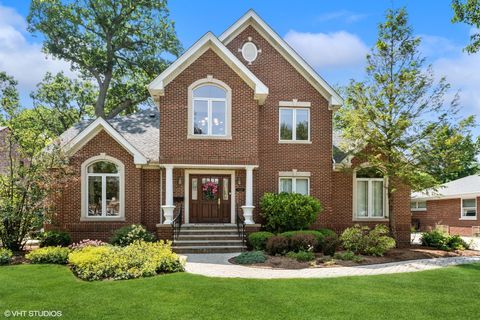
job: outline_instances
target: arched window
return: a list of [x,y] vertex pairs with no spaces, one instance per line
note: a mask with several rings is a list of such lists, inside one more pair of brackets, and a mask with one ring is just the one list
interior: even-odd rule
[[85,196],[83,197],[84,207],[82,216],[87,219],[104,218],[110,219],[115,218],[121,218],[123,214],[124,201],[123,196],[123,164],[117,160],[106,156],[89,159],[82,167],[82,176]]
[[190,115],[189,120],[189,136],[198,138],[201,137],[225,138],[230,136],[230,98],[231,96],[229,87],[217,80],[211,78],[198,81],[191,86],[190,91],[190,100],[189,111]]
[[355,217],[360,219],[365,218],[375,218],[373,219],[384,218],[387,216],[386,189],[386,182],[382,172],[373,168],[363,168],[355,172],[356,174],[354,180],[354,192],[355,198],[354,205]]

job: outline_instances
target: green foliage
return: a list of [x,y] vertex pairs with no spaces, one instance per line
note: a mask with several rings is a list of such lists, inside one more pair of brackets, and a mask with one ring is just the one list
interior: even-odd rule
[[259,263],[264,263],[267,259],[266,255],[261,251],[250,251],[248,252],[244,252],[239,255],[239,256],[235,257],[235,262],[239,264],[247,264],[245,265]]
[[363,259],[361,256],[359,256],[354,254],[353,252],[349,251],[343,251],[345,252],[337,253],[334,256],[335,259],[347,261],[352,261],[358,263],[364,260]]
[[248,239],[248,241],[250,245],[254,250],[259,251],[264,251],[266,248],[266,244],[269,238],[273,236],[274,236],[274,234],[270,232],[266,232],[262,231],[263,232],[256,232],[249,234]]
[[126,226],[116,230],[113,235],[113,236],[110,242],[113,245],[122,246],[126,246],[131,244],[136,241],[140,241],[153,242],[157,240],[154,235],[146,230],[142,225],[129,225],[131,226]]
[[480,34],[478,31],[480,28],[480,4],[478,0],[452,0],[452,7],[454,11],[454,16],[452,20],[455,23],[462,22],[472,26],[477,30],[471,33],[470,38],[470,44],[467,45],[465,49],[469,53],[477,53],[480,49]]
[[288,238],[284,236],[273,236],[268,239],[266,246],[266,250],[268,254],[273,255],[282,255],[286,254],[289,250],[290,244]]
[[70,245],[71,243],[71,238],[69,234],[69,233],[61,231],[47,231],[40,235],[40,247],[59,246],[66,247]]
[[334,234],[336,235],[330,235],[325,237],[324,240],[323,249],[323,253],[324,255],[328,255],[333,257],[334,255],[341,243],[338,237],[338,235]]
[[292,251],[287,253],[287,257],[294,259],[300,262],[306,262],[311,261],[315,259],[315,255],[313,252],[309,251],[302,251],[294,252]]
[[469,249],[469,246],[460,236],[456,235],[451,236],[435,228],[434,230],[422,233],[421,240],[422,245],[436,248],[447,251],[456,250],[462,250]]
[[184,266],[178,255],[172,252],[170,243],[166,243],[162,241],[156,242],[149,242],[137,241],[125,247],[101,246],[94,247],[88,246],[71,252],[68,258],[73,273],[83,280],[94,281],[92,280],[112,279],[117,280],[153,276],[162,273],[167,273],[184,271]]
[[32,0],[28,17],[29,31],[40,33],[44,39],[43,48],[45,52],[55,57],[72,63],[73,69],[79,71],[84,78],[96,81],[98,86],[95,107],[95,116],[112,117],[124,111],[130,113],[136,110],[138,104],[144,102],[148,97],[147,84],[167,67],[169,62],[164,58],[170,54],[176,56],[180,55],[181,47],[176,37],[173,21],[170,21],[166,0],[142,0],[94,1],[82,0],[74,1],[48,0]]
[[68,256],[70,251],[68,248],[60,247],[45,247],[41,248],[31,251],[24,256],[33,263],[36,264],[66,264],[68,261]]
[[[310,234],[296,234],[289,238],[289,241],[290,251],[298,252],[303,251],[314,251],[317,247],[318,249],[318,243],[317,236]],[[323,242],[323,237],[322,240]]]
[[0,265],[3,265],[8,264],[11,262],[13,255],[12,251],[6,248],[0,248]]
[[375,228],[371,230],[365,226],[355,225],[354,227],[348,228],[344,231],[340,237],[343,248],[356,254],[361,254],[377,256],[381,256],[391,249],[395,247],[396,243],[394,239],[388,236],[389,232],[388,228],[385,226],[380,224],[375,226]]
[[283,193],[277,194],[269,193],[265,193],[260,202],[261,214],[265,219],[265,226],[268,231],[276,232],[280,232],[305,229],[315,222],[319,214],[323,209],[319,201],[311,196],[294,193]]
[[323,228],[316,230],[321,233],[325,236],[333,236],[338,235],[333,230],[326,228]]
[[[291,242],[291,251],[298,251],[302,249],[297,248],[293,248],[295,247],[292,243],[292,239],[294,236],[301,235],[309,235],[313,236],[315,241],[313,241],[310,244],[315,252],[320,252],[322,251],[325,235],[326,234],[322,232],[317,230],[301,230],[297,231],[289,231],[281,233],[280,235],[287,237]],[[304,250],[308,250],[308,248],[304,248]]]

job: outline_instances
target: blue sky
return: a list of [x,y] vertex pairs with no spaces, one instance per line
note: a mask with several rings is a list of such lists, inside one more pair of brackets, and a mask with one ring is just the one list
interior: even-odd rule
[[[376,39],[378,22],[382,21],[385,10],[393,5],[397,7],[406,6],[410,16],[410,21],[415,33],[423,38],[422,51],[432,65],[437,76],[445,76],[452,85],[451,97],[457,90],[461,90],[462,115],[480,114],[480,71],[480,54],[470,55],[463,53],[462,49],[468,41],[472,28],[466,25],[450,23],[452,12],[449,0],[426,0],[382,1],[378,0],[346,1],[331,1],[319,0],[315,1],[217,0],[176,0],[168,2],[172,17],[175,22],[178,36],[184,47],[188,47],[208,30],[218,35],[249,9],[253,8],[267,23],[283,37],[331,84],[346,84],[350,78],[362,79],[365,59],[365,55]],[[18,78],[24,103],[29,103],[28,94],[46,71],[68,70],[68,64],[50,59],[46,60],[41,52],[41,40],[26,33],[24,17],[28,14],[29,1],[9,0],[0,0],[0,70],[5,70]]]

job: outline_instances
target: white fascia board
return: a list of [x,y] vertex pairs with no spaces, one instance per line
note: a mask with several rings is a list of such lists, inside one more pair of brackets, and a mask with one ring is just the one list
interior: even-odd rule
[[132,145],[120,134],[103,118],[99,117],[86,128],[81,132],[74,138],[66,144],[65,149],[70,155],[73,154],[83,147],[84,145],[94,137],[102,130],[104,130],[118,143],[134,157],[134,163],[140,165],[147,164],[148,162],[147,158],[141,153]]
[[416,197],[412,195],[410,200],[417,201],[424,201],[445,200],[454,199],[471,198],[475,198],[480,197],[480,192],[476,192],[472,193],[457,194],[451,195],[442,195],[436,194],[438,195],[424,195]]
[[180,57],[174,62],[163,72],[148,85],[148,90],[152,96],[164,95],[164,89],[170,82],[205,52],[209,49],[211,49],[217,54],[254,90],[254,99],[258,100],[259,104],[263,105],[269,92],[268,87],[259,80],[231,51],[210,32],[208,32],[203,36]]
[[323,78],[319,76],[307,62],[297,53],[264,21],[251,9],[247,13],[238,20],[225,31],[222,34],[218,39],[226,45],[240,33],[249,25],[251,25],[267,39],[273,47],[280,49],[279,51],[321,94],[329,101],[329,109],[335,110],[343,105],[343,100],[340,96]]

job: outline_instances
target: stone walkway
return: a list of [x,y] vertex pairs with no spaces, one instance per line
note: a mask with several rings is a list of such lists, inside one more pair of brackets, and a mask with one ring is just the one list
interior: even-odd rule
[[480,263],[480,256],[472,257],[456,257],[429,259],[415,260],[363,266],[351,267],[313,268],[296,270],[256,268],[230,264],[228,259],[239,254],[237,253],[232,253],[228,254],[191,254],[187,255],[186,271],[190,273],[213,277],[236,278],[272,279],[291,278],[328,278],[348,276],[357,276],[387,274],[422,271],[436,269],[449,266],[471,263]]

